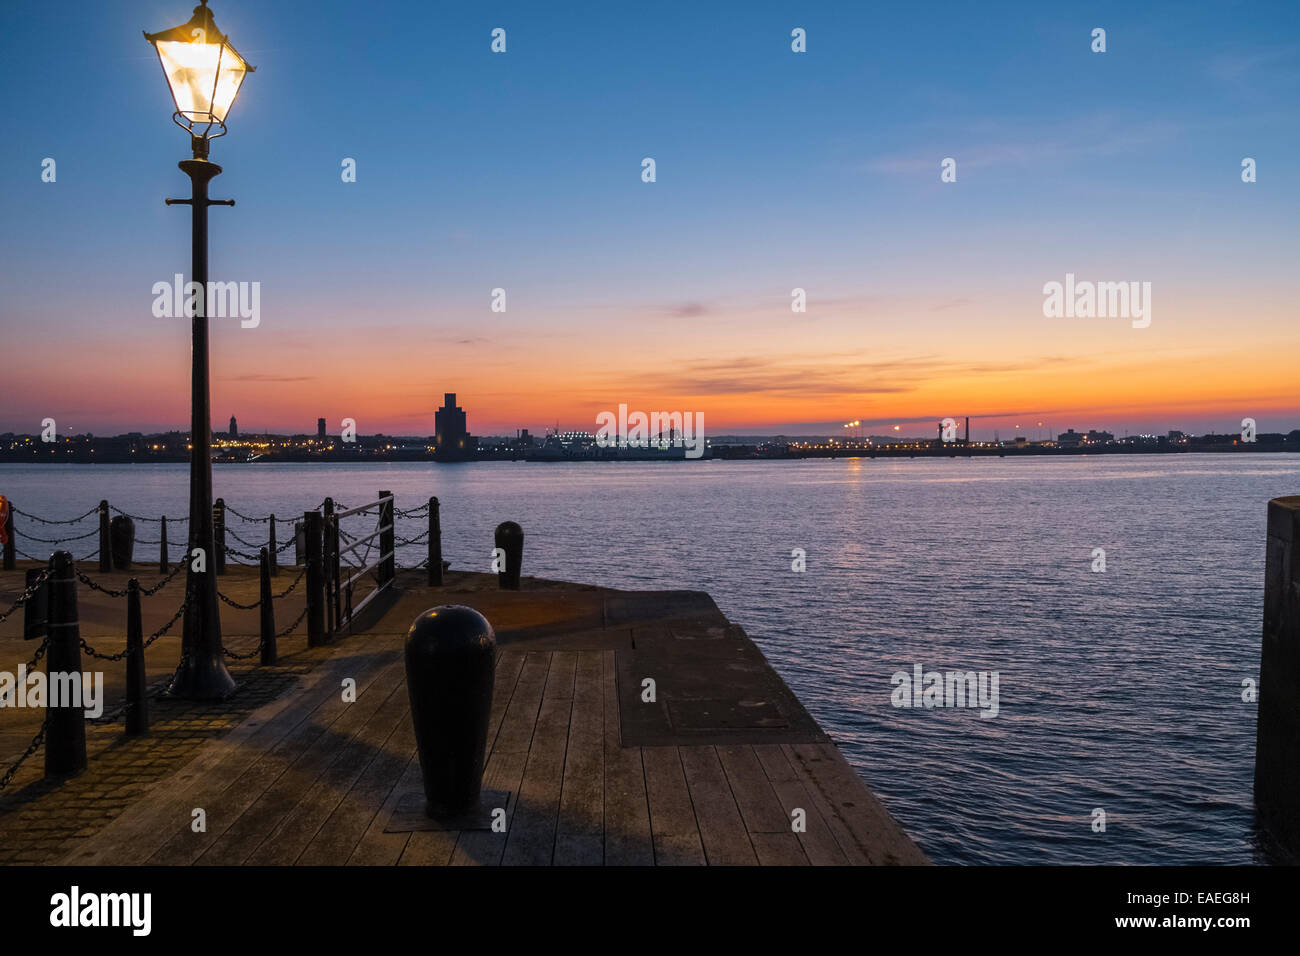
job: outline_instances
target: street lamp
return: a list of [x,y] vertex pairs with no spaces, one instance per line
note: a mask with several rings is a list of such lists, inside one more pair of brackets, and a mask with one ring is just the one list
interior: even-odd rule
[[166,199],[166,205],[189,204],[192,210],[192,281],[200,289],[192,321],[192,428],[186,598],[181,660],[167,692],[171,696],[193,699],[225,698],[237,687],[225,665],[216,582],[212,500],[211,441],[207,299],[207,208],[211,205],[234,205],[234,200],[208,200],[208,184],[223,168],[208,161],[210,139],[226,134],[225,120],[246,74],[253,71],[216,27],[206,0],[202,0],[188,23],[156,34],[143,34],[157,53],[176,107],[172,120],[190,133],[193,158],[178,164],[192,181],[191,199]]

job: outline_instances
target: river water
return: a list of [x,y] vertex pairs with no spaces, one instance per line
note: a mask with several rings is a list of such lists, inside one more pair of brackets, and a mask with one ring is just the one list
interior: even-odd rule
[[[937,863],[1260,863],[1251,794],[1257,706],[1242,701],[1242,681],[1258,677],[1267,499],[1300,491],[1300,455],[1195,455],[1014,459],[828,460],[758,462],[390,464],[263,464],[214,466],[215,493],[244,515],[300,515],[329,495],[346,507],[369,502],[381,488],[393,491],[400,510],[439,496],[446,556],[456,567],[488,571],[494,526],[510,518],[526,529],[525,573],[616,587],[705,589],[750,636],[910,834]],[[77,516],[104,499],[136,515],[187,514],[187,468],[183,465],[0,465],[0,490],[24,510],[55,519]],[[998,713],[985,718],[978,707],[896,707],[894,674],[925,671],[997,672]],[[19,529],[43,537],[93,530],[92,520],[66,529],[35,525],[19,516]],[[266,526],[231,519],[228,526],[252,545],[262,543]],[[399,564],[414,565],[424,558],[423,544],[398,549]],[[423,517],[398,521],[400,538],[423,532]],[[69,544],[75,556],[95,550],[94,536]],[[19,537],[19,548],[48,556],[49,546]],[[792,571],[794,549],[806,553],[806,571]],[[139,523],[136,536],[155,539],[157,526]],[[1097,547],[1105,550],[1105,571],[1094,571]]]

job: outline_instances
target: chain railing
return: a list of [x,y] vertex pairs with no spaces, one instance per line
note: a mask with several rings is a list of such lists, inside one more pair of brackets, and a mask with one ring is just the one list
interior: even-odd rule
[[47,570],[40,574],[11,605],[7,610],[0,614],[0,623],[5,622],[11,614],[19,608],[25,606],[28,601],[43,587],[49,576],[49,571]]

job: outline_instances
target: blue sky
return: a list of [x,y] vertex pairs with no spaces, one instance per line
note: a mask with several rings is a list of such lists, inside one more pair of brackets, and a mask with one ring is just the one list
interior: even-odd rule
[[[1257,403],[1261,428],[1300,425],[1300,398],[1286,405],[1275,378],[1248,376],[1249,354],[1273,355],[1295,326],[1300,94],[1300,4],[1278,3],[576,4],[571,5],[213,1],[215,21],[257,70],[247,81],[211,158],[225,167],[212,192],[239,205],[212,211],[213,278],[261,280],[266,319],[256,334],[214,329],[214,416],[231,406],[269,427],[288,427],[336,398],[385,430],[411,430],[445,389],[473,398],[480,426],[582,425],[589,411],[628,402],[693,402],[736,431],[855,417],[883,421],[964,412],[1006,424],[1006,415],[1057,413],[1084,427],[1211,427],[1217,412],[1153,379],[1149,402],[1079,404],[1083,384],[1041,396],[986,377],[989,364],[1078,357],[1106,382],[1126,380],[1125,368],[1187,364],[1185,379],[1217,348],[1242,350],[1233,378],[1202,404]],[[23,430],[68,387],[67,417],[102,430],[185,423],[185,331],[149,318],[149,286],[188,268],[188,212],[161,203],[188,190],[174,163],[187,153],[155,55],[140,35],[187,21],[187,2],[70,2],[0,6],[1,218],[0,332],[31,358],[0,410],[0,430]],[[1070,270],[1103,278],[1152,280],[1160,291],[1159,329],[1140,341],[1111,327],[1044,328],[1040,286]],[[120,366],[134,355],[156,373],[148,379],[62,361],[69,344]],[[402,358],[382,403],[371,379],[348,383],[350,363],[373,371],[394,353]],[[789,329],[793,286],[809,289],[808,327]],[[488,291],[501,286],[511,297],[506,316],[488,313]],[[708,390],[727,360],[741,389]],[[958,183],[939,184],[938,161],[957,158]],[[1258,159],[1259,183],[1240,183],[1241,157]],[[489,52],[491,28],[507,29],[507,54]],[[58,160],[57,184],[40,182],[41,158]],[[856,391],[840,360],[859,362],[866,382]],[[791,28],[807,30],[807,54],[790,52]],[[642,157],[656,158],[658,182],[640,182]],[[357,183],[340,183],[342,158],[357,160]],[[1107,30],[1107,53],[1090,52],[1092,28]],[[931,377],[888,374],[927,360]]]

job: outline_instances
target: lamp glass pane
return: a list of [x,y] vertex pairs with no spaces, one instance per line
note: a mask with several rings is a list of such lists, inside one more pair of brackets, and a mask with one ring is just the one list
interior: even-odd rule
[[156,45],[178,112],[194,122],[205,122],[212,118],[224,122],[225,117],[237,94],[246,72],[246,63],[225,43],[213,43],[158,40]]

